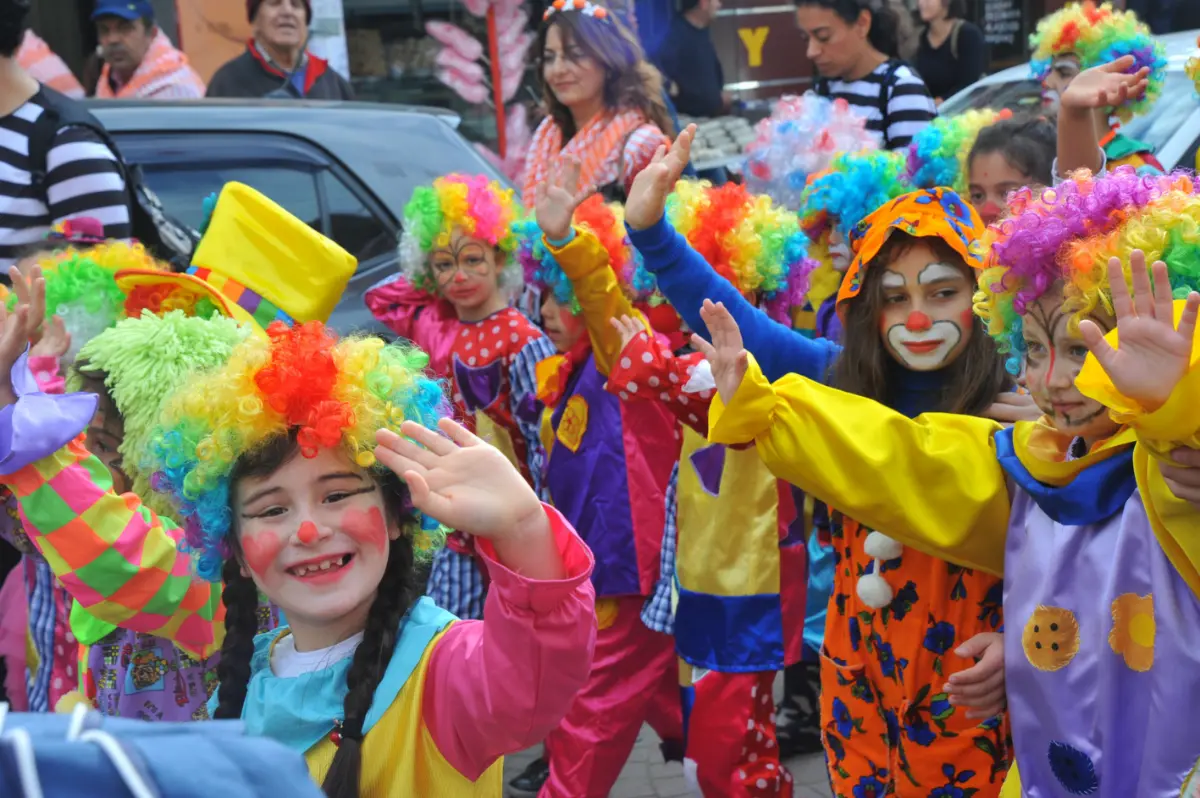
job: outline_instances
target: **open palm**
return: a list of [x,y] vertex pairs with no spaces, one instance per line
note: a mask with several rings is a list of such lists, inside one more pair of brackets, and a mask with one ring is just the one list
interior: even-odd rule
[[1100,327],[1090,319],[1081,322],[1080,329],[1088,348],[1119,391],[1148,409],[1154,409],[1166,402],[1174,388],[1190,366],[1200,295],[1194,292],[1190,293],[1177,328],[1174,319],[1174,307],[1166,264],[1159,261],[1153,265],[1153,288],[1143,252],[1135,250],[1129,259],[1133,293],[1131,298],[1118,257],[1111,259],[1108,266],[1108,277],[1117,323],[1118,346],[1114,348],[1106,340]]
[[661,145],[649,165],[637,174],[628,194],[625,206],[625,218],[630,227],[636,231],[651,228],[663,215],[667,198],[680,178],[690,159],[690,152],[696,129],[694,125],[689,125],[679,136],[669,149]]
[[45,312],[45,281],[40,267],[34,266],[28,276],[22,274],[18,267],[13,267],[9,274],[17,300],[16,306],[9,312],[4,304],[0,302],[0,407],[16,404],[17,398],[10,377],[13,366],[24,352],[28,345],[37,343],[41,338]]
[[543,512],[537,496],[503,453],[489,445],[453,420],[441,419],[439,427],[446,437],[415,422],[405,421],[401,428],[404,437],[389,430],[380,430],[377,434],[376,458],[406,481],[415,508],[446,526],[479,537],[497,540],[512,536]]
[[709,361],[719,395],[726,404],[732,401],[745,376],[748,365],[748,357],[738,325],[723,304],[706,299],[701,309],[701,315],[712,338],[711,343],[694,333],[691,342]]
[[1134,64],[1133,56],[1128,55],[1114,61],[1085,70],[1075,77],[1063,93],[1061,99],[1062,107],[1069,108],[1105,109],[1124,104],[1127,99],[1139,97],[1145,92],[1148,85],[1149,68],[1144,67],[1133,73],[1126,73]]
[[581,172],[581,165],[577,158],[567,156],[554,166],[546,181],[538,185],[535,192],[535,211],[537,224],[544,234],[553,241],[560,241],[566,238],[569,234],[575,209],[587,196],[578,189]]

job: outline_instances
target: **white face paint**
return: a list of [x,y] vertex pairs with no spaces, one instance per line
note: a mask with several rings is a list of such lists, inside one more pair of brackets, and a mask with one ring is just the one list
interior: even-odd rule
[[829,254],[832,267],[839,273],[845,273],[853,259],[849,247],[840,233],[835,229],[830,233],[829,244]]
[[924,247],[914,247],[893,263],[881,278],[886,301],[881,316],[881,332],[891,354],[906,367],[915,371],[935,371],[949,364],[965,346],[964,325],[969,331],[971,322],[971,286],[961,270],[952,265],[939,262],[929,262],[931,251]]

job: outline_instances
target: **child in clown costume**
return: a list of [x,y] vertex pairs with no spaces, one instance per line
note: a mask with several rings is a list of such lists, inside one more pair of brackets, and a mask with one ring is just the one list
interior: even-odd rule
[[[274,319],[328,318],[354,269],[354,258],[250,188],[230,183],[218,199],[188,275],[174,275],[148,259],[125,258],[120,269],[107,272],[106,280],[82,281],[82,263],[59,264],[47,277],[48,288],[67,278],[89,285],[88,293],[75,302],[54,302],[76,330],[85,304],[128,317],[85,344],[76,360],[69,386],[89,389],[100,397],[99,409],[88,428],[87,442],[108,470],[118,492],[143,497],[158,514],[174,518],[174,508],[150,490],[149,475],[143,468],[147,446],[166,394],[194,372],[220,365],[240,340]],[[77,604],[53,626],[57,642],[50,661],[63,671],[50,679],[58,699],[77,688],[104,714],[154,720],[184,720],[208,717],[205,704],[215,685],[216,659],[206,660],[196,649],[177,648],[170,640],[122,628],[98,618]],[[269,607],[263,607],[259,618],[264,629],[276,625]],[[50,631],[39,622],[30,626],[37,638]]]
[[825,388],[797,374],[770,385],[744,353],[736,327],[719,307],[709,308],[713,369],[722,399],[714,404],[711,438],[732,443],[753,440],[774,472],[889,531],[901,541],[1005,577],[1004,611],[1015,627],[1006,639],[1007,689],[1019,772],[1010,775],[1003,795],[1194,796],[1200,771],[1200,726],[1190,712],[1162,712],[1163,707],[1193,707],[1200,701],[1200,657],[1191,643],[1200,624],[1200,578],[1196,507],[1173,495],[1161,469],[1200,444],[1196,419],[1198,352],[1194,344],[1200,280],[1200,199],[1190,176],[1139,178],[1130,167],[1099,178],[1082,174],[1039,197],[1026,190],[1013,195],[1011,212],[1025,223],[1006,222],[991,229],[987,268],[980,278],[977,308],[1016,372],[1024,365],[1027,384],[1046,416],[1005,429],[983,419],[931,414],[909,420],[870,400]]
[[[964,786],[995,796],[1008,763],[1002,707],[1000,583],[995,577],[961,568],[904,547],[847,515],[833,530],[837,562],[827,621],[821,671],[824,735],[835,793],[848,796],[864,782],[903,795],[925,795],[944,784],[943,763],[955,762],[972,774]],[[698,308],[706,297],[725,302],[743,327],[749,346],[777,377],[796,372],[878,398],[913,416],[926,409],[983,414],[1013,384],[997,352],[970,315],[971,288],[978,262],[970,247],[982,228],[975,213],[953,193],[943,190],[902,195],[868,218],[840,295],[845,333],[842,347],[826,339],[811,339],[767,317],[716,274],[663,217],[664,201],[690,146],[690,132],[636,180],[625,212],[632,239],[663,293],[700,336],[706,329]]]
[[[554,353],[550,340],[510,302],[521,288],[521,269],[512,256],[515,240],[510,228],[522,212],[513,192],[484,177],[452,174],[417,189],[405,209],[404,233],[400,245],[402,273],[369,290],[365,300],[374,315],[394,331],[432,354],[433,372],[451,381],[457,413],[475,433],[504,451],[540,496],[546,456],[537,430],[542,408],[536,396],[535,364]],[[485,590],[484,572],[474,557],[470,539],[455,534],[434,563],[429,585],[430,594],[442,607],[462,618],[480,618]]]
[[[1122,165],[1132,166],[1142,171],[1161,173],[1163,169],[1150,146],[1120,133],[1120,124],[1148,111],[1161,95],[1166,75],[1167,62],[1164,49],[1134,12],[1116,9],[1108,2],[1098,5],[1092,0],[1070,3],[1057,11],[1042,18],[1029,40],[1032,51],[1031,68],[1034,78],[1043,85],[1044,106],[1051,112],[1062,110],[1061,124],[1068,124],[1073,108],[1064,95],[1067,89],[1084,71],[1121,61],[1121,72],[1143,72],[1147,80],[1144,91],[1133,92],[1114,100],[1113,104],[1088,109],[1085,114],[1104,154],[1104,164],[1110,170]],[[1074,156],[1060,152],[1064,172],[1074,169]],[[1091,157],[1091,146],[1080,144],[1083,157]]]
[[591,673],[564,720],[545,740],[550,775],[539,793],[544,798],[604,798],[612,788],[644,722],[650,722],[666,745],[682,741],[682,713],[672,638],[643,625],[640,612],[658,577],[666,517],[666,498],[680,446],[678,426],[668,410],[657,403],[624,403],[604,388],[620,357],[621,337],[609,321],[626,315],[643,319],[626,295],[636,266],[617,206],[606,206],[598,194],[585,201],[577,192],[579,164],[568,160],[539,191],[536,220],[521,224],[519,253],[529,281],[542,287],[544,324],[559,353],[538,365],[539,394],[546,407],[543,428],[548,454],[547,487],[551,501],[577,529],[596,556],[597,644]]
[[[543,506],[505,455],[446,418],[429,430],[449,406],[439,386],[422,372],[428,359],[417,350],[368,338],[339,339],[316,321],[291,328],[279,321],[237,346],[223,367],[195,377],[169,397],[151,447],[155,488],[171,495],[185,523],[182,529],[133,498],[112,493],[107,473],[77,437],[96,404],[86,393],[51,398],[31,390],[21,348],[29,327],[23,314],[10,317],[0,340],[0,365],[14,377],[4,403],[13,430],[2,466],[27,518],[27,530],[67,585],[96,615],[160,634],[207,654],[221,646],[220,688],[208,703],[215,718],[241,718],[251,733],[271,736],[305,754],[311,773],[329,795],[499,795],[502,754],[526,746],[559,719],[586,676],[594,633],[590,554],[559,514]],[[418,595],[414,555],[437,544],[439,527],[428,512],[479,536],[493,579],[485,622],[460,622]],[[286,614],[290,627],[256,637],[259,590]],[[152,600],[138,609],[127,606],[139,595]],[[126,561],[124,551],[139,552],[138,564]]]
[[[804,626],[806,569],[804,501],[762,467],[753,451],[707,444],[707,408],[714,391],[700,354],[673,355],[631,318],[612,320],[622,333],[625,348],[609,379],[609,389],[628,403],[655,402],[671,409],[684,428],[675,505],[676,551],[670,552],[676,566],[662,583],[668,604],[678,585],[672,625],[687,708],[687,768],[705,796],[793,795],[792,777],[783,766],[775,732],[773,685],[777,671],[800,661]],[[807,257],[807,243],[795,215],[733,183],[718,187],[681,181],[667,202],[668,218],[721,277],[765,308],[774,319],[788,320],[793,306],[802,301],[808,274],[816,264]],[[732,542],[728,529],[741,530]]]

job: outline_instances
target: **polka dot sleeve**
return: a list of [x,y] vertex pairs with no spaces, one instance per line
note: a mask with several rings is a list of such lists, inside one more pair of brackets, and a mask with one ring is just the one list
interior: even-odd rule
[[609,376],[607,389],[624,401],[655,400],[664,403],[677,419],[703,435],[708,435],[708,408],[713,395],[711,390],[688,391],[688,384],[694,371],[703,358],[698,352],[680,356],[671,353],[663,341],[642,331],[626,345]]

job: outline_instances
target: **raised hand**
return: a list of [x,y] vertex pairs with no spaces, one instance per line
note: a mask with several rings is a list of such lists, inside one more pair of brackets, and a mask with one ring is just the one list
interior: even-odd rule
[[623,351],[635,337],[640,333],[647,330],[641,322],[627,315],[624,315],[619,318],[610,318],[610,324],[619,332],[621,339],[621,348]]
[[976,663],[973,667],[951,675],[943,690],[949,695],[951,705],[968,707],[967,718],[987,719],[1001,712],[1005,704],[1005,670],[1004,666],[1003,633],[981,633],[968,640],[953,652],[960,657],[976,659]]
[[60,316],[55,315],[51,317],[49,325],[45,327],[40,340],[32,346],[30,353],[31,357],[52,357],[60,360],[70,348],[72,340],[70,334],[65,328],[64,322]]
[[1149,67],[1144,67],[1133,73],[1126,73],[1134,64],[1134,56],[1126,55],[1114,61],[1085,70],[1075,77],[1061,95],[1060,104],[1065,109],[1106,109],[1121,105],[1128,99],[1140,97],[1148,86]]
[[691,338],[694,347],[704,355],[711,365],[712,373],[719,395],[724,402],[728,403],[732,400],[743,380],[748,366],[748,354],[743,347],[743,340],[736,322],[723,304],[706,299],[701,309],[701,315],[712,337],[711,344],[695,333]]
[[661,145],[650,163],[635,177],[625,202],[625,220],[634,231],[646,229],[657,223],[664,213],[666,199],[680,178],[690,159],[690,152],[696,129],[695,125],[689,125],[678,137],[669,150]]
[[535,192],[535,211],[537,224],[547,238],[556,241],[564,240],[570,233],[574,211],[587,195],[579,190],[581,165],[578,159],[572,156],[566,156],[554,165],[546,181],[537,186]]
[[1105,340],[1103,330],[1092,320],[1080,322],[1080,333],[1091,352],[1119,392],[1151,412],[1164,404],[1190,366],[1197,315],[1200,310],[1200,294],[1193,292],[1189,295],[1177,329],[1174,320],[1174,309],[1167,268],[1160,260],[1153,265],[1153,288],[1143,252],[1135,250],[1129,259],[1133,294],[1131,298],[1118,258],[1111,258],[1108,267],[1108,277],[1117,323],[1118,347],[1114,348]]
[[0,374],[0,407],[16,404],[17,399],[11,381],[11,369],[28,346],[40,339],[45,313],[45,284],[40,267],[34,266],[28,276],[22,274],[19,268],[13,267],[9,273],[18,301],[10,313],[4,304],[0,303]]

